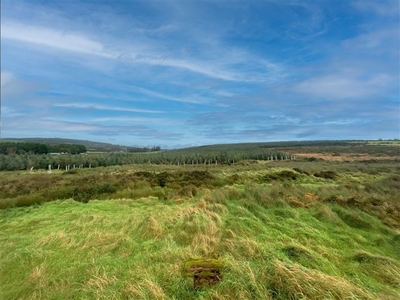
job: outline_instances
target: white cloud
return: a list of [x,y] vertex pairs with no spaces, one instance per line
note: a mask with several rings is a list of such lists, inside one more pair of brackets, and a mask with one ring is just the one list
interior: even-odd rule
[[326,75],[309,79],[298,84],[295,88],[298,92],[311,95],[315,97],[320,97],[328,99],[335,99],[358,98],[374,95],[381,93],[393,79],[387,75],[381,74],[376,75],[368,79],[363,79],[350,74],[334,74],[332,75]]
[[195,96],[181,97],[177,97],[171,96],[156,92],[150,90],[135,86],[130,86],[133,90],[146,95],[161,99],[169,100],[179,102],[186,103],[199,104],[208,102],[208,99],[203,98],[199,98]]
[[230,81],[241,81],[245,82],[262,81],[262,77],[251,76],[248,72],[242,73],[235,71],[229,70],[229,66],[239,62],[231,59],[231,61],[220,58],[218,60],[198,59],[187,60],[170,57],[156,53],[152,54],[135,54],[131,55],[127,54],[123,54],[119,55],[120,58],[128,62],[144,64],[155,66],[168,67],[180,69],[203,75],[208,77]]
[[383,16],[398,16],[400,12],[400,10],[399,5],[400,5],[398,0],[377,0],[379,1],[367,0],[368,1],[362,0],[364,1],[357,1],[353,2],[353,5],[360,10],[367,11]]
[[[398,55],[400,35],[399,37],[399,30],[396,26],[396,28],[391,28],[373,31],[363,34],[361,34],[353,38],[347,39],[342,42],[342,46],[347,50],[352,50],[356,51],[365,50],[371,52],[373,55],[374,53],[378,54],[382,52],[388,52],[395,51],[396,55]],[[395,49],[391,49],[392,46]]]
[[22,113],[21,113],[16,110],[11,108],[7,106],[2,105],[1,108],[1,114],[3,118],[11,117],[22,116],[26,114]]
[[[230,81],[251,82],[261,82],[279,78],[282,72],[282,68],[278,65],[257,57],[247,52],[236,49],[227,48],[226,46],[214,45],[213,49],[209,48],[202,53],[208,53],[209,58],[200,58],[182,59],[174,56],[175,54],[167,53],[162,51],[158,41],[153,39],[146,39],[146,42],[140,41],[140,37],[136,37],[138,41],[127,43],[122,40],[116,40],[110,37],[108,42],[102,42],[96,41],[82,33],[50,28],[41,26],[31,25],[7,20],[2,23],[1,38],[5,40],[11,40],[38,45],[43,47],[43,49],[52,49],[92,55],[105,58],[119,60],[124,62],[181,69],[213,78]],[[189,101],[184,101],[176,99],[174,101],[185,102]],[[202,45],[202,47],[207,47],[207,45]]]
[[2,88],[7,84],[13,81],[14,79],[15,81],[15,76],[10,72],[5,71],[1,71],[1,86]]
[[146,113],[163,113],[163,111],[151,110],[135,108],[124,107],[114,106],[104,105],[96,103],[81,103],[78,102],[74,103],[57,103],[53,105],[56,107],[74,108],[85,109],[94,109],[99,110],[118,111],[129,112]]
[[110,122],[112,123],[117,122],[121,122],[127,124],[131,123],[144,124],[165,125],[183,125],[184,123],[183,121],[175,120],[177,119],[157,118],[133,117],[134,118],[126,117],[104,117],[102,118],[94,118],[90,120],[93,122]]
[[98,130],[101,126],[82,123],[65,121],[53,119],[46,120],[46,119],[35,118],[35,116],[31,116],[30,118],[23,117],[23,119],[19,118],[8,118],[2,122],[5,126],[5,131],[9,131],[11,132],[23,130],[30,130],[35,127],[35,132],[47,132],[51,131],[68,132],[76,132],[78,131],[83,132],[93,130]]
[[36,91],[41,88],[41,84],[37,82],[30,80],[24,80],[18,77],[13,73],[5,71],[1,71],[1,88],[0,92],[1,92],[2,101],[9,100],[13,96],[21,95],[32,92],[32,91]]
[[100,56],[114,59],[115,55],[114,55],[104,50],[104,45],[98,42],[92,40],[78,33],[71,33],[59,30],[52,29],[45,27],[36,26],[13,22],[6,22],[2,23],[1,38],[36,44],[38,45],[70,51]]

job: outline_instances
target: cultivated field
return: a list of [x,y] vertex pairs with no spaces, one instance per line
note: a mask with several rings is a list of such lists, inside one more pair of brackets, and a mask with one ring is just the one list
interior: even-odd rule
[[0,299],[400,299],[400,159],[397,144],[383,146],[379,143],[329,148],[313,145],[305,147],[281,147],[277,150],[297,156],[296,160],[269,161],[244,160],[229,164],[191,165],[169,165],[141,164],[46,172],[13,171],[0,174]]

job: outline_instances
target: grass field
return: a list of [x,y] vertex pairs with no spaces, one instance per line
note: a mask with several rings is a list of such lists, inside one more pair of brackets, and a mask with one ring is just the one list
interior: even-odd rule
[[[304,161],[273,162],[243,161],[232,165],[200,167],[141,165],[46,173],[12,172],[0,172],[0,244],[0,298],[5,299],[400,299],[400,168],[394,161]],[[214,278],[196,282],[195,277],[205,273],[187,271],[189,267],[211,269],[218,271]]]

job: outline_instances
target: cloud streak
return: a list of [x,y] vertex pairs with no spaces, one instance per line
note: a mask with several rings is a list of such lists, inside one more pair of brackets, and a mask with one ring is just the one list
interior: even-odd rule
[[[5,21],[2,25],[2,39],[33,44],[48,50],[52,49],[102,57],[112,59],[119,60],[130,63],[182,69],[191,72],[200,74],[208,77],[230,81],[263,81],[273,77],[264,75],[277,70],[277,66],[262,59],[251,58],[252,61],[248,62],[249,56],[241,58],[237,57],[222,63],[217,60],[212,60],[207,63],[195,59],[187,60],[171,57],[166,54],[149,51],[144,45],[137,47],[143,51],[141,53],[139,49],[130,50],[119,47],[118,48],[99,42],[79,33],[20,23],[9,21]],[[239,72],[230,70],[229,65],[244,64],[244,68],[258,68],[254,74],[250,76],[245,76]],[[151,46],[150,50],[156,46]]]
[[104,45],[81,35],[76,33],[63,32],[45,27],[36,26],[6,21],[2,25],[2,30],[1,35],[2,39],[7,39],[22,42],[36,44],[43,47],[48,47],[60,50],[69,51],[105,57],[108,58],[115,58],[115,55],[113,55],[104,50]]
[[385,74],[378,74],[371,78],[366,79],[364,78],[359,78],[351,74],[333,74],[331,75],[326,75],[309,79],[298,84],[295,88],[299,92],[310,95],[314,97],[336,100],[351,99],[357,99],[361,100],[365,97],[380,94],[382,90],[387,88],[389,82],[394,80]]
[[97,104],[95,103],[57,103],[53,105],[55,106],[53,107],[73,108],[80,109],[91,109],[109,111],[117,111],[128,112],[145,113],[156,114],[163,113],[163,111],[154,110],[142,109],[126,107],[114,106]]

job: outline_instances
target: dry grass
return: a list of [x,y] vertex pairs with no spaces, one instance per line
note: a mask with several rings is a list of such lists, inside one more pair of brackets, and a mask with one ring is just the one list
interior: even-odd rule
[[149,299],[162,300],[167,298],[161,286],[153,281],[146,279],[136,283],[128,283],[124,289],[124,293],[125,299]]
[[278,297],[286,299],[335,299],[339,300],[346,299],[352,299],[356,300],[363,299],[376,299],[372,294],[361,288],[342,278],[338,278],[324,274],[318,271],[304,268],[297,264],[289,266],[286,265],[282,262],[277,260],[274,265],[274,275],[270,278],[270,283]]

